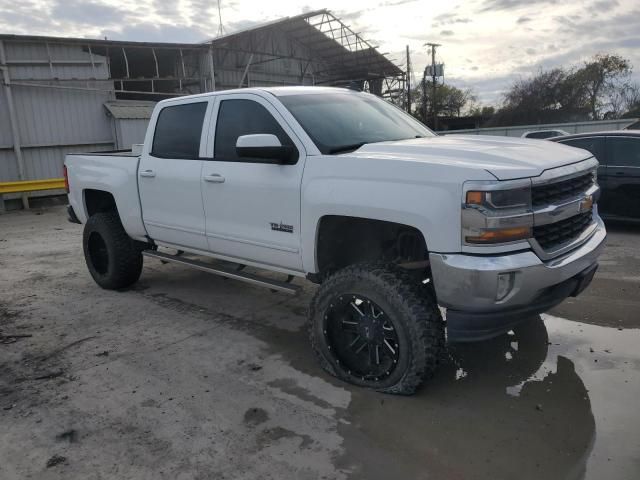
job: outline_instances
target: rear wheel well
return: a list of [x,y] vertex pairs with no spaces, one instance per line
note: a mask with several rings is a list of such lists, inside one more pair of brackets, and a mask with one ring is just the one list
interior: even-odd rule
[[322,217],[318,229],[316,255],[319,279],[325,278],[332,273],[349,265],[366,262],[382,262],[400,264],[406,264],[422,262],[427,269],[428,251],[425,238],[417,228],[393,222],[356,217],[331,215]]
[[85,189],[84,192],[85,208],[86,206],[87,217],[90,217],[98,213],[117,212],[117,208],[114,197],[111,193],[105,191],[89,189]]

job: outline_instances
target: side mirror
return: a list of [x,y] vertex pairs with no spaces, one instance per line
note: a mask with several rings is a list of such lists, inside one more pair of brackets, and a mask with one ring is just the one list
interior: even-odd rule
[[295,162],[295,148],[290,146],[283,146],[277,136],[272,134],[251,134],[239,136],[236,142],[236,151],[239,157],[262,159],[275,163],[288,164]]

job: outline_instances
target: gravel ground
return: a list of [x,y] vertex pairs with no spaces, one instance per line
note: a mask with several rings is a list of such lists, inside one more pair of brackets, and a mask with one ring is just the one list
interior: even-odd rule
[[380,478],[435,479],[640,479],[640,348],[640,229],[611,224],[608,245],[593,285],[579,298],[568,300],[548,314],[533,318],[512,334],[478,344],[454,347],[435,379],[413,397],[394,397],[351,387],[328,376],[316,366],[306,340],[305,317],[312,286],[295,298],[147,258],[140,283],[125,291],[105,291],[96,286],[85,268],[81,247],[81,227],[67,223],[62,207],[0,215],[0,479],[91,479],[376,479]]

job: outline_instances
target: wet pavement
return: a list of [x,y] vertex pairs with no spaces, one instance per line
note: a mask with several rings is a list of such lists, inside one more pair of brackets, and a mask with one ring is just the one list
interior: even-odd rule
[[640,393],[640,331],[614,329],[574,322],[550,315],[542,315],[508,335],[481,344],[461,345],[452,349],[450,361],[431,384],[410,399],[386,397],[376,404],[369,395],[355,394],[350,407],[360,433],[352,440],[358,450],[375,458],[377,463],[360,478],[377,478],[376,473],[392,465],[388,473],[401,472],[400,478],[557,478],[568,479],[637,478],[640,471],[640,422],[635,414]]
[[593,285],[579,298],[568,300],[548,314],[531,319],[508,335],[477,344],[453,346],[435,379],[412,397],[389,396],[345,385],[322,372],[313,360],[304,331],[306,308],[313,287],[296,299],[172,265],[147,260],[141,281],[132,289],[120,292],[101,291],[90,279],[80,253],[81,228],[66,223],[62,209],[0,215],[0,345],[0,479],[35,478],[167,478],[436,479],[640,479],[640,229],[612,224],[608,244]]

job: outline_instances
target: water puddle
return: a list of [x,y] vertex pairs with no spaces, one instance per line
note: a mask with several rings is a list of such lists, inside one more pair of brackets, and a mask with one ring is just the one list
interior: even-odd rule
[[[377,471],[362,471],[363,478],[377,478],[382,474],[421,478],[426,474],[438,478],[494,478],[623,479],[640,478],[640,417],[636,414],[640,393],[640,329],[620,329],[576,322],[549,315],[543,315],[530,320],[509,334],[482,343],[451,345],[451,360],[443,366],[438,376],[414,397],[406,398],[385,397],[382,405],[377,394],[355,392],[349,410],[352,423],[360,425],[361,435],[344,430],[348,448],[376,458]],[[348,438],[357,439],[360,444],[356,449]],[[388,438],[394,438],[394,444],[388,448]],[[405,460],[398,464],[398,455]]]

